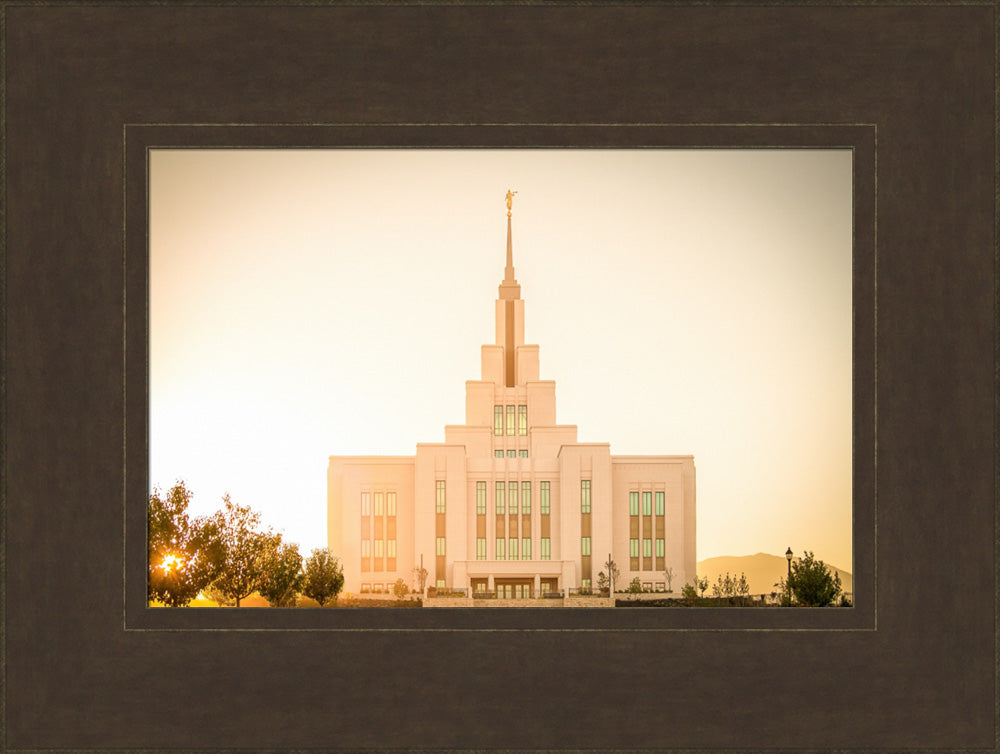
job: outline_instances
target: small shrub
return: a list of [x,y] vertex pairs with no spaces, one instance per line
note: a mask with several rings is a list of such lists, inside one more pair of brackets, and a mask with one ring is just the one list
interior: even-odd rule
[[803,557],[796,562],[791,562],[791,573],[790,584],[796,602],[803,606],[822,607],[835,603],[838,598],[842,593],[842,584],[838,573],[825,565],[823,561],[815,559],[813,552],[805,550]]
[[398,578],[391,589],[398,600],[403,600],[409,591],[408,587],[402,578]]
[[690,584],[685,584],[682,589],[682,595],[684,599],[689,605],[693,605],[697,599],[698,595],[695,586]]

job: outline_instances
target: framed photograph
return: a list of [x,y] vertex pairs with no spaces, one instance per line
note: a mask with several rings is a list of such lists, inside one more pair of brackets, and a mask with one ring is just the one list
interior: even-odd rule
[[[699,561],[735,553],[751,572],[744,590],[715,604],[773,605],[775,584],[786,569],[783,541],[811,542],[827,560],[852,566],[852,262],[856,158],[870,164],[872,128],[841,132],[844,146],[749,148],[368,149],[146,148],[149,244],[128,257],[149,266],[149,328],[150,484],[163,487],[180,478],[195,495],[189,513],[210,514],[227,493],[262,515],[304,554],[327,546],[344,568],[343,604],[383,604],[400,580],[429,606],[585,606],[682,604],[682,585],[695,585]],[[606,563],[621,564],[613,597]],[[424,556],[428,595],[415,583]],[[558,372],[580,383],[557,391]],[[592,427],[564,418],[593,415]],[[871,206],[873,185],[856,192]],[[872,290],[858,296],[870,313]],[[860,154],[848,141],[866,135]],[[553,344],[553,357],[532,342]],[[501,193],[505,181],[525,188]]]
[[[706,750],[996,748],[995,588],[997,298],[994,8],[992,6],[4,5],[5,288],[4,749],[586,749]],[[579,570],[523,576],[533,599],[543,577],[568,590],[593,588],[604,554],[596,553],[599,526],[590,538],[590,584],[584,586],[584,516],[620,515],[628,527],[629,484],[622,487],[626,507],[602,512],[593,449],[617,458],[687,457],[697,465],[697,517],[730,510],[733,521],[705,521],[724,554],[736,529],[787,539],[789,509],[846,546],[854,604],[848,609],[157,609],[146,605],[146,507],[150,487],[190,472],[217,505],[214,475],[246,484],[235,469],[250,456],[256,484],[224,491],[276,513],[270,524],[317,547],[330,539],[331,457],[430,455],[425,480],[445,482],[445,511],[413,525],[411,560],[444,558],[444,590],[486,588],[518,600],[511,572],[474,573],[478,557],[438,552],[437,515],[444,515],[479,479],[449,477],[448,432],[475,429],[488,445],[487,462],[533,473],[544,434],[575,425],[580,468],[559,493],[561,548],[580,548]],[[541,476],[529,480],[527,530],[541,554]],[[739,446],[716,482],[707,438],[726,432]],[[554,380],[554,421],[538,401],[520,403],[515,390]],[[465,400],[494,370],[509,402]],[[781,412],[751,405],[771,367],[770,401],[801,423],[781,431]],[[315,469],[313,492],[298,488],[284,452]],[[687,363],[636,358],[688,340]],[[714,306],[697,300],[699,275],[717,275]],[[486,545],[498,552],[495,478]],[[818,442],[834,438],[837,461],[817,464]],[[804,499],[742,511],[731,500]],[[798,479],[809,465],[839,471]],[[321,512],[298,501],[320,494]]]
[[[149,358],[140,342],[125,366],[130,386],[150,389],[150,482],[183,478],[193,490],[216,483],[216,495],[192,510],[208,514],[227,492],[279,525],[304,519],[290,541],[328,547],[343,563],[347,601],[379,597],[425,562],[431,572],[423,605],[491,608],[474,615],[352,614],[293,616],[167,615],[146,610],[138,591],[126,624],[228,626],[243,621],[398,629],[457,621],[453,627],[643,627],[651,630],[725,625],[871,629],[875,625],[872,463],[852,463],[852,448],[870,448],[874,429],[867,389],[852,412],[852,383],[872,384],[872,358],[852,359],[852,343],[873,339],[874,127],[578,127],[567,149],[565,127],[423,128],[425,139],[462,147],[402,149],[393,141],[413,130],[402,126],[369,149],[330,148],[349,132],[343,127],[245,126],[236,131],[197,126],[128,125],[125,170],[137,187],[127,211],[127,266],[149,264],[149,287],[129,292],[131,301],[149,301]],[[666,567],[681,585],[695,582],[697,548],[727,552],[714,538],[732,536],[736,553],[773,552],[770,577],[736,601],[765,606],[787,565],[780,545],[798,527],[798,537],[832,537],[851,563],[854,528],[860,529],[861,605],[840,615],[639,615],[558,615],[545,608],[667,605]],[[517,208],[536,215],[523,232],[541,238],[533,265],[552,292],[539,302],[566,372],[580,375],[583,385],[567,393],[577,410],[602,415],[616,443],[593,443],[556,414],[556,383],[538,369],[540,346],[524,344],[532,301],[516,281],[513,220],[497,191],[498,303],[509,293],[513,311],[489,304],[477,321],[474,277],[487,279],[486,245],[477,232],[491,214],[467,178],[484,183],[510,181],[539,188]],[[443,437],[405,454],[406,437],[434,432],[433,405],[449,406],[448,381],[420,362],[480,372],[451,403],[466,419],[446,423]],[[668,437],[721,438],[697,453],[643,454],[634,434],[645,424],[647,447]],[[496,148],[495,143],[529,128],[547,149]],[[607,560],[621,565],[615,599],[597,588]],[[468,328],[465,349],[450,325],[457,308]],[[137,507],[130,541],[144,541],[144,511]],[[496,343],[476,346],[475,321]],[[767,546],[747,534],[755,526],[776,541]],[[604,221],[591,219],[588,202],[606,206]],[[492,608],[531,606],[515,618]],[[804,432],[803,416],[815,409],[815,426]],[[754,487],[758,503],[738,505]],[[436,199],[413,203],[421,188]],[[817,498],[799,513],[798,497]],[[302,434],[310,425],[326,439]],[[357,452],[375,447],[389,457]],[[277,141],[297,148],[263,148]]]

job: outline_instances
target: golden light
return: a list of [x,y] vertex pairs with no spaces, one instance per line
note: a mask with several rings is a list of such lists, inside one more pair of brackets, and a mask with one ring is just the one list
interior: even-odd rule
[[163,570],[166,575],[170,570],[179,568],[183,561],[182,559],[175,555],[171,555],[164,556],[164,558],[159,567]]

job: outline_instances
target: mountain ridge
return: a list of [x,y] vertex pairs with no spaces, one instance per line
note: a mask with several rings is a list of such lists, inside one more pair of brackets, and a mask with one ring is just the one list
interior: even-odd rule
[[[788,567],[786,558],[782,555],[775,555],[759,552],[753,555],[733,556],[719,556],[697,561],[697,572],[699,576],[708,578],[709,586],[705,596],[711,595],[711,587],[719,576],[723,576],[727,573],[738,577],[740,573],[744,573],[750,585],[750,593],[754,595],[768,594],[776,590],[775,583],[787,576]],[[825,565],[833,569],[840,575],[843,592],[853,592],[853,574],[831,563],[824,561]],[[673,587],[679,591],[678,584]]]

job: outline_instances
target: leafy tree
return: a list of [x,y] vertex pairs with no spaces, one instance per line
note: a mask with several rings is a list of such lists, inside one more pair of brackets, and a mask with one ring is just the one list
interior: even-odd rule
[[398,600],[403,600],[406,595],[408,594],[409,590],[406,584],[402,578],[400,578],[393,584],[393,592]]
[[[715,584],[712,585],[713,598],[737,598],[741,604],[749,593],[750,588],[744,572],[738,578],[734,575],[731,575],[727,572],[724,577],[719,575]],[[707,586],[707,579],[705,579],[705,586]]]
[[739,600],[740,604],[745,604],[750,591],[750,587],[745,575],[745,572],[741,572],[740,577],[737,581],[734,576],[733,585],[735,595]]
[[694,581],[694,585],[696,589],[700,592],[700,596],[704,599],[704,594],[709,585],[708,577],[701,577],[699,578],[696,574]]
[[598,575],[597,581],[598,589],[602,592],[610,589],[609,583],[610,585],[609,579],[607,575],[604,571],[600,571]]
[[231,607],[235,606],[235,600],[224,594],[215,584],[210,584],[204,591],[208,598],[216,602],[221,607]]
[[148,512],[148,598],[174,607],[186,605],[219,574],[223,562],[223,552],[216,521],[202,517],[191,520],[187,510],[192,495],[183,482],[179,480],[165,495],[155,488],[149,499]]
[[295,605],[297,595],[302,589],[303,578],[302,567],[303,559],[298,549],[298,545],[293,543],[283,543],[279,541],[274,542],[275,546],[267,551],[263,560],[263,571],[259,591],[272,607],[290,607]]
[[727,596],[727,592],[729,587],[726,582],[731,580],[728,571],[724,580],[721,574],[717,577],[716,583],[712,585],[712,593],[714,598],[721,598]]
[[638,576],[633,578],[628,587],[626,591],[629,593],[634,594],[642,593],[643,590],[641,581]]
[[791,573],[790,586],[797,602],[804,606],[816,606],[820,607],[830,605],[841,594],[842,588],[839,574],[835,572],[831,575],[830,569],[820,560],[815,559],[813,552],[805,550],[803,558],[791,564]]
[[214,514],[225,550],[225,563],[222,574],[213,583],[226,596],[234,600],[237,608],[243,599],[261,588],[265,570],[265,562],[269,552],[277,547],[281,535],[268,531],[260,531],[260,514],[248,508],[234,504],[228,494],[223,497],[224,509]]
[[305,596],[315,600],[322,607],[328,601],[335,599],[343,587],[344,581],[343,571],[338,559],[330,554],[328,548],[318,548],[313,550],[309,558],[305,562],[302,592]]

